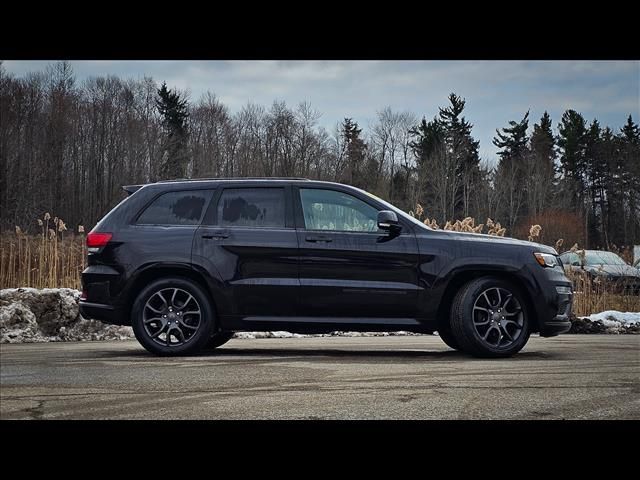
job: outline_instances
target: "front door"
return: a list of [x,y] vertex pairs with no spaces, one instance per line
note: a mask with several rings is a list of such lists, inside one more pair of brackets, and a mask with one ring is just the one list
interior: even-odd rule
[[301,316],[310,317],[335,316],[354,318],[416,318],[418,310],[418,267],[419,255],[417,241],[411,229],[407,227],[398,233],[390,233],[378,230],[377,221],[378,209],[364,199],[337,189],[325,188],[301,188],[294,188],[294,203],[296,207],[296,222],[300,254],[300,280],[299,311]]

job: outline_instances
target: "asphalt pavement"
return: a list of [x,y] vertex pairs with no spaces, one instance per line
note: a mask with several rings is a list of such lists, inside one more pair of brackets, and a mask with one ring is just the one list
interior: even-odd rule
[[327,337],[272,339],[234,339],[216,351],[192,357],[158,358],[148,353],[135,341],[52,343],[0,345],[0,419],[399,419],[640,419],[640,335],[565,335],[546,339],[533,336],[523,351],[513,358],[492,360],[470,358],[446,347],[437,336]]

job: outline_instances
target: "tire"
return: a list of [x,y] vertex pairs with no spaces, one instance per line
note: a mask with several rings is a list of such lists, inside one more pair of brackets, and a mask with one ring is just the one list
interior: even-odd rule
[[152,282],[139,293],[133,305],[131,313],[131,323],[135,335],[140,344],[151,353],[162,356],[193,355],[203,349],[213,336],[215,321],[214,311],[208,296],[198,284],[188,279],[180,277],[167,277]]
[[211,337],[205,346],[205,350],[213,350],[221,346],[229,341],[233,336],[235,332],[217,332]]
[[528,341],[530,333],[530,320],[524,295],[515,285],[494,277],[483,277],[471,281],[463,286],[455,295],[451,310],[451,331],[461,350],[473,356],[489,358],[509,357],[520,351]]
[[450,325],[442,323],[438,329],[438,333],[441,339],[446,345],[452,349],[456,350],[460,350],[459,344],[456,338],[454,337],[450,327]]

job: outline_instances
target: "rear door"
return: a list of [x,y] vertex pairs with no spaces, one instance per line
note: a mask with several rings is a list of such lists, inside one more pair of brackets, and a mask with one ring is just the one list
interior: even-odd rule
[[419,287],[418,276],[419,251],[416,238],[411,228],[407,226],[398,234],[377,230],[377,209],[373,203],[346,191],[327,187],[301,188],[294,187],[294,194],[300,251],[300,282],[299,311],[301,316],[310,317],[332,316],[355,318],[360,317],[375,318],[416,318]]
[[194,239],[193,253],[199,263],[206,265],[208,270],[217,274],[223,285],[222,294],[226,296],[228,311],[220,313],[240,318],[251,316],[294,316],[299,283],[297,259],[298,244],[294,226],[291,199],[291,188],[287,185],[267,186],[230,185],[219,189]]

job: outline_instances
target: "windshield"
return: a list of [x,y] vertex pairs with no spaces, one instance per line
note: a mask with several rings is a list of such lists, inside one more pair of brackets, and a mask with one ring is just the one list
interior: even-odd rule
[[602,251],[585,251],[585,265],[626,265],[623,259],[614,253],[610,252]]
[[364,190],[358,188],[356,189],[386,206],[390,210],[401,216],[411,222],[423,228],[432,230],[424,224],[424,223],[412,216],[398,208],[388,202],[373,194]]

